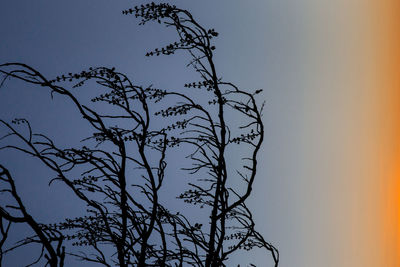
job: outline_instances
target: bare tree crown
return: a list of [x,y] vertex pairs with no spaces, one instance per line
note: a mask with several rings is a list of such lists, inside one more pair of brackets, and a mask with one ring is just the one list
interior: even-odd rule
[[[52,172],[50,183],[61,182],[86,206],[86,214],[79,217],[69,217],[59,223],[39,222],[25,206],[15,185],[13,176],[5,166],[0,165],[0,186],[3,194],[7,194],[16,203],[13,207],[0,205],[0,256],[5,257],[8,252],[30,244],[38,244],[42,247],[40,255],[33,263],[43,263],[49,266],[63,266],[66,257],[75,257],[83,261],[92,262],[108,266],[226,266],[229,257],[239,250],[250,250],[256,247],[266,249],[273,259],[274,265],[278,267],[279,257],[277,249],[265,240],[256,229],[252,214],[246,203],[251,194],[258,168],[257,160],[264,136],[264,126],[262,120],[263,103],[259,104],[255,96],[262,90],[246,91],[221,78],[214,63],[215,47],[212,40],[219,35],[214,29],[205,29],[193,17],[189,11],[164,3],[150,3],[122,11],[123,15],[133,15],[140,20],[140,24],[156,22],[175,29],[178,38],[176,42],[147,52],[146,56],[172,55],[182,50],[190,55],[189,65],[198,73],[199,80],[184,85],[182,90],[174,90],[146,87],[136,84],[126,75],[113,68],[101,67],[90,68],[77,73],[69,73],[49,79],[34,68],[22,63],[4,63],[0,65],[0,73],[4,75],[0,84],[5,87],[7,79],[12,78],[42,87],[69,100],[93,132],[86,137],[82,147],[61,147],[44,134],[36,133],[26,119],[17,119],[10,123],[0,119],[0,124],[9,132],[1,140],[1,149],[13,149],[36,158]],[[186,155],[191,164],[182,168],[188,178],[187,188],[176,197],[207,215],[202,221],[181,211],[177,211],[164,200],[160,192],[166,184],[173,182],[173,172],[167,170],[168,152],[181,151],[191,151]],[[11,224],[28,224],[34,234],[12,246],[7,245]],[[89,84],[98,86],[101,93],[91,99],[92,104],[86,104],[75,95],[74,91]],[[237,159],[227,155],[230,149],[239,146],[244,153]],[[196,99],[193,90],[202,92],[202,98]],[[12,137],[17,137],[20,142],[16,144],[10,141]],[[27,132],[22,131],[20,125],[27,127]],[[103,109],[109,105],[113,109]]]

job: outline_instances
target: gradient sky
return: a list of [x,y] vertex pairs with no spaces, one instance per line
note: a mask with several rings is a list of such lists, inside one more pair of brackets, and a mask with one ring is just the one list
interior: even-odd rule
[[[282,267],[400,267],[399,242],[400,212],[400,50],[400,2],[396,0],[344,0],[184,1],[172,1],[190,10],[206,27],[215,28],[220,34],[216,43],[216,65],[224,79],[250,90],[263,88],[266,105],[264,116],[266,139],[260,160],[262,164],[251,201],[258,226],[264,237],[280,250]],[[142,1],[98,1],[2,0],[0,4],[0,62],[23,62],[35,67],[49,77],[93,66],[114,66],[142,84],[153,84],[159,87],[181,86],[195,77],[192,71],[185,68],[186,56],[145,58],[146,51],[174,39],[174,34],[154,25],[139,28],[133,16],[122,16],[121,11]],[[0,117],[10,120],[15,117],[26,117],[37,130],[44,130],[55,136],[67,132],[62,141],[66,142],[79,134],[79,125],[65,126],[56,117],[72,117],[61,98],[51,102],[48,94],[18,82],[10,82],[0,90]],[[16,174],[29,180],[19,181],[20,191],[32,200],[30,206],[35,213],[44,218],[62,218],[62,212],[51,205],[41,191],[47,182],[28,177],[21,166],[17,154],[0,152],[0,161],[7,163]],[[74,203],[67,202],[68,194],[61,196],[49,190],[48,194],[61,201],[63,209],[74,210]],[[267,256],[254,253],[260,266],[268,266],[261,263]],[[45,172],[38,167],[34,173],[39,176]],[[35,163],[27,161],[24,166],[30,166]]]

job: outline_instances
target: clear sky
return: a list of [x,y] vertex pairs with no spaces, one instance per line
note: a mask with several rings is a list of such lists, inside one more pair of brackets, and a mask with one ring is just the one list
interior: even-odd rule
[[[206,27],[215,28],[220,34],[216,43],[216,65],[224,79],[250,90],[263,88],[266,105],[264,116],[266,139],[260,160],[262,164],[251,201],[258,226],[264,237],[280,250],[282,267],[400,267],[399,245],[400,163],[400,52],[400,2],[396,0],[340,0],[188,1],[172,1],[190,10]],[[155,25],[138,27],[134,16],[123,16],[121,11],[142,1],[73,0],[67,1],[31,0],[2,0],[0,4],[0,62],[22,62],[33,66],[49,77],[93,66],[114,66],[142,84],[163,87],[181,86],[195,77],[192,71],[185,68],[186,56],[148,58],[143,57],[146,51],[174,39],[173,33]],[[26,117],[38,131],[43,130],[54,136],[62,136],[63,143],[79,135],[80,124],[65,125],[58,117],[67,119],[73,116],[63,101],[57,98],[51,103],[49,94],[17,82],[10,82],[0,90],[0,117],[9,120],[15,117]],[[21,163],[17,154],[0,152],[0,161],[8,164],[15,173],[22,177],[19,186],[27,197],[34,212],[44,218],[62,218],[62,212],[53,206],[41,189],[47,182],[39,179],[45,170],[39,168],[28,175],[25,170],[35,164],[29,161]],[[49,190],[49,194],[60,202],[64,209],[74,211],[74,203],[70,203],[68,193],[60,195]],[[264,256],[255,254],[261,267]]]

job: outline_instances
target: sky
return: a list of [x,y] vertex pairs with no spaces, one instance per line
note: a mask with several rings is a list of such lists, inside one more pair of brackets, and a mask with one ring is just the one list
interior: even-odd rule
[[[264,122],[266,129],[265,141],[260,159],[261,166],[250,203],[259,229],[266,239],[280,250],[281,267],[353,267],[400,266],[399,244],[400,210],[400,112],[400,2],[393,0],[368,1],[356,0],[317,0],[207,1],[172,1],[178,5],[187,8],[207,27],[216,29],[220,34],[216,43],[216,65],[223,78],[249,90],[263,88],[265,101]],[[155,25],[139,27],[133,16],[123,16],[121,11],[142,1],[97,1],[3,0],[0,4],[0,62],[22,62],[35,67],[48,77],[93,66],[114,66],[142,84],[171,87],[181,86],[195,77],[192,71],[185,68],[185,56],[144,58],[146,51],[174,39],[173,33]],[[17,117],[27,118],[38,131],[43,130],[54,136],[62,136],[60,142],[67,143],[79,135],[81,125],[75,123],[65,124],[73,114],[59,97],[51,101],[49,94],[19,82],[9,82],[0,89],[0,117],[7,120]],[[75,206],[67,192],[63,195],[57,194],[57,186],[43,195],[42,189],[48,183],[43,179],[37,179],[46,172],[28,158],[22,162],[18,154],[2,151],[0,160],[21,178],[17,184],[27,198],[34,213],[45,218],[61,218],[65,209],[74,210]],[[63,209],[57,208],[48,201],[49,196],[60,201]],[[269,257],[255,253],[254,257],[260,262]],[[27,167],[36,169],[27,175]],[[19,266],[17,262],[11,262],[9,266]],[[19,260],[18,254],[12,260]]]

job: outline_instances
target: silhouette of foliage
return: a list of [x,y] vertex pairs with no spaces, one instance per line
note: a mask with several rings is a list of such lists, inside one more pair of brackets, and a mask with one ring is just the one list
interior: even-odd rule
[[[49,183],[59,181],[72,190],[74,194],[86,207],[86,214],[80,217],[69,218],[57,223],[38,223],[25,207],[15,187],[14,180],[7,168],[0,165],[1,190],[15,200],[16,206],[0,206],[1,256],[28,244],[37,243],[42,246],[41,253],[34,263],[45,261],[48,266],[63,266],[65,257],[72,256],[84,261],[110,266],[225,266],[230,256],[239,250],[250,250],[254,248],[264,248],[270,252],[276,267],[279,261],[278,251],[257,232],[252,214],[246,203],[252,191],[258,167],[257,158],[264,136],[264,127],[261,116],[264,104],[258,105],[256,99],[261,89],[250,92],[242,90],[232,83],[224,81],[217,73],[213,55],[215,47],[211,41],[219,35],[214,29],[204,29],[193,17],[189,11],[164,3],[150,3],[122,11],[123,15],[133,15],[140,20],[141,25],[151,22],[156,22],[175,29],[178,37],[176,42],[147,52],[146,56],[170,55],[182,50],[188,52],[191,58],[190,64],[199,75],[200,80],[185,84],[185,90],[174,91],[136,85],[127,76],[113,68],[97,67],[48,79],[34,68],[22,63],[5,63],[0,65],[0,72],[4,75],[1,85],[9,78],[14,78],[50,89],[51,94],[57,94],[69,99],[93,132],[83,140],[85,145],[81,147],[60,147],[46,135],[34,132],[27,120],[17,119],[10,123],[0,119],[0,124],[10,132],[1,139],[3,143],[2,149],[13,149],[35,157],[56,175]],[[173,178],[166,175],[166,152],[182,149],[191,151],[187,157],[191,163],[190,167],[181,168],[190,176],[187,188],[176,198],[201,210],[201,214],[208,215],[201,221],[168,206],[159,194],[165,183],[171,183]],[[14,247],[3,249],[9,235],[10,225],[16,223],[26,223],[33,231],[35,235],[23,239]],[[103,93],[91,99],[93,105],[85,105],[71,90],[95,82]],[[237,160],[228,155],[229,149],[239,145],[244,154]],[[204,91],[202,98],[196,99],[190,90]],[[7,143],[10,137],[17,137],[23,145]],[[103,113],[105,105],[112,106],[112,113]],[[23,134],[18,124],[26,125],[27,133]]]

